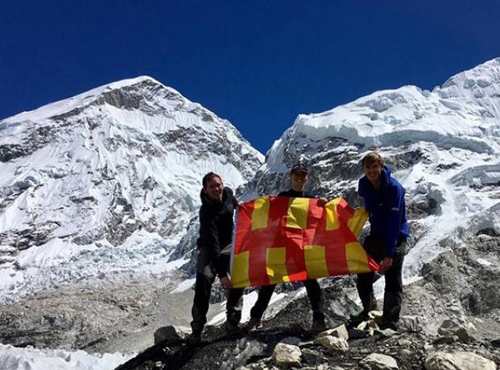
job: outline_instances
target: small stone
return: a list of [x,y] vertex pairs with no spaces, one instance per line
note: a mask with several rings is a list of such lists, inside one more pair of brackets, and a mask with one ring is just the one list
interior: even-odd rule
[[302,357],[305,363],[306,363],[311,366],[318,366],[324,363],[328,362],[328,359],[320,353],[316,351],[306,348],[302,350]]
[[500,337],[499,339],[495,339],[491,341],[491,345],[497,348],[500,348]]
[[450,344],[455,343],[458,339],[458,337],[456,336],[442,336],[444,337],[439,337],[433,341],[433,344],[437,345],[442,344]]
[[411,346],[412,342],[410,340],[406,339],[401,339],[399,340],[398,341],[398,345],[401,347],[407,347]]
[[404,358],[409,358],[413,355],[413,351],[412,351],[408,349],[401,349],[399,352],[399,356],[400,356]]
[[398,334],[398,332],[394,330],[388,328],[388,329],[381,330],[379,329],[375,330],[375,332],[382,336],[382,337],[387,338],[391,337],[397,334]]

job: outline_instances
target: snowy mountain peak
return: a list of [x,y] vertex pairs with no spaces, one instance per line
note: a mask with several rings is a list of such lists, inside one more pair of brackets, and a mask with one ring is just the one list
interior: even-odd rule
[[407,190],[407,201],[414,246],[409,255],[405,275],[411,279],[419,275],[421,265],[464,236],[485,232],[500,236],[500,190],[500,57],[449,78],[442,87],[435,88],[432,92],[413,86],[404,86],[398,89],[379,91],[328,111],[309,115],[299,115],[293,124],[273,146],[267,154],[265,164],[246,188],[247,198],[260,194],[274,194],[289,186],[288,172],[294,162],[300,158],[308,163],[311,172],[307,187],[314,194],[327,197],[344,196],[352,205],[361,204],[356,195],[357,182],[362,173],[358,162],[367,151],[376,149],[380,151],[394,171],[394,175]]
[[32,111],[24,112],[1,121],[0,124],[6,124],[10,122],[31,121],[39,121],[43,119],[53,118],[83,109],[91,105],[99,105],[108,104],[119,109],[146,109],[147,112],[153,108],[147,104],[149,103],[177,105],[187,105],[192,104],[198,107],[201,105],[191,102],[174,89],[166,86],[149,76],[141,76],[136,78],[123,80],[107,84],[69,98],[43,106]]
[[[320,142],[325,138],[335,138],[344,140],[356,146],[371,147],[397,146],[424,141],[432,142],[444,149],[455,147],[467,149],[480,153],[494,153],[500,149],[500,59],[496,58],[467,71],[458,74],[447,80],[443,86],[435,88],[432,92],[413,86],[404,86],[398,89],[378,91],[349,103],[319,114],[299,115],[294,123],[273,146],[270,151],[268,165],[275,171],[286,171],[287,167],[283,167],[283,154],[305,145],[305,141]],[[303,156],[313,155],[319,144],[311,146],[315,149],[310,154],[302,153]],[[292,138],[296,143],[290,148]],[[299,155],[297,150],[292,156]]]
[[[108,248],[128,245],[120,259],[127,270],[131,259],[152,255],[152,264],[165,264],[166,256],[186,232],[186,228],[200,203],[201,177],[210,170],[219,173],[227,185],[235,188],[248,181],[262,164],[263,156],[246,141],[231,123],[218,117],[214,113],[149,77],[140,77],[106,85],[68,99],[0,121],[0,244],[10,248],[0,248],[0,261],[4,249],[9,253],[7,266],[28,266],[31,262],[38,267],[60,269],[56,275],[64,274],[65,266],[75,274],[68,261],[87,250],[87,258]],[[15,294],[20,279],[28,279],[21,271],[10,275],[0,268],[0,274],[6,273],[5,284],[13,284],[8,295]],[[93,276],[87,259],[83,258],[81,273]],[[41,279],[39,283],[31,284],[30,289],[36,290],[36,284],[49,286],[54,283]],[[38,259],[32,249],[51,257]],[[11,258],[22,250],[17,258]]]
[[500,84],[500,57],[494,59],[477,66],[474,68],[457,74],[448,79],[441,87],[434,90],[439,93],[444,97],[455,97],[472,96],[478,99],[486,97],[488,92],[498,91]]

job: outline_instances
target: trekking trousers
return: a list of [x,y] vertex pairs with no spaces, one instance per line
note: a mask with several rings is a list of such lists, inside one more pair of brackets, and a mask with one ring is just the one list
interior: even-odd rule
[[[402,238],[398,240],[395,253],[394,253],[392,266],[385,272],[385,283],[383,313],[383,320],[387,322],[395,323],[399,320],[402,305],[403,293],[402,270],[406,245],[406,239]],[[361,300],[364,312],[369,312],[376,303],[373,292],[373,286],[375,273],[371,272],[357,275],[357,282],[356,287]],[[383,260],[383,252],[385,248],[385,240],[373,238],[369,236],[364,245],[366,251],[375,261],[380,262]]]

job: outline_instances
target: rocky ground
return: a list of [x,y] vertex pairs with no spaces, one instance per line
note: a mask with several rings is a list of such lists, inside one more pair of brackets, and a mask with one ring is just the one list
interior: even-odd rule
[[[321,343],[317,343],[317,337],[311,336],[308,332],[310,317],[308,313],[306,296],[295,300],[277,315],[264,323],[263,327],[255,332],[247,333],[241,331],[227,335],[221,327],[209,327],[205,330],[202,343],[194,347],[183,342],[184,332],[171,336],[164,342],[156,345],[117,369],[122,370],[169,369],[266,369],[280,368],[315,369],[436,369],[496,369],[500,364],[500,322],[495,320],[474,318],[467,324],[449,320],[442,323],[434,335],[421,326],[422,320],[418,320],[413,316],[403,317],[398,333],[387,329],[383,331],[375,330],[371,336],[368,330],[357,330],[341,315],[332,313],[335,305],[328,305],[328,327],[345,328],[332,333],[332,337],[340,337]],[[338,281],[324,289],[326,301],[333,301],[338,295],[339,288],[345,285],[345,281]],[[277,353],[280,343],[291,347],[281,358]],[[447,354],[452,354],[451,360],[447,358]],[[294,358],[293,349],[297,352]]]
[[14,303],[0,306],[0,342],[21,347],[31,345],[37,348],[50,348],[83,349],[89,352],[108,352],[137,353],[152,345],[154,331],[159,327],[166,325],[188,325],[189,308],[192,301],[192,289],[180,294],[169,294],[175,283],[165,283],[176,279],[166,278],[99,284],[88,284],[43,291]]
[[[497,366],[500,362],[500,351],[481,344],[466,345],[459,342],[448,344],[433,344],[431,339],[421,334],[403,332],[389,336],[381,332],[364,339],[352,339],[345,341],[346,349],[328,348],[319,344],[315,344],[312,338],[300,334],[298,330],[280,328],[280,331],[262,331],[250,335],[236,334],[203,343],[198,347],[164,345],[163,348],[155,347],[155,351],[148,352],[146,357],[138,358],[117,368],[121,370],[131,369],[268,369],[293,367],[299,369],[355,369],[359,368],[372,369],[424,369],[425,363],[438,353],[469,353],[468,357],[480,356],[486,365]],[[299,361],[293,360],[291,355],[280,362],[275,359],[275,352],[279,342],[298,347]],[[380,364],[369,367],[363,367],[361,362],[373,354],[384,355],[385,365]],[[481,369],[487,367],[454,367],[454,369]],[[426,369],[439,369],[439,367],[426,367]]]
[[[263,326],[258,332],[225,334],[221,328],[213,327],[206,329],[201,346],[193,347],[182,343],[182,334],[154,346],[122,366],[119,370],[146,369],[264,369],[293,367],[299,369],[425,369],[429,370],[468,369],[497,369],[500,365],[500,305],[498,292],[500,288],[500,266],[498,259],[500,240],[497,236],[470,236],[466,244],[454,245],[453,241],[444,241],[449,249],[432,262],[424,265],[421,272],[426,277],[406,287],[403,313],[398,332],[375,330],[372,335],[350,329],[343,344],[318,343],[307,331],[311,321],[308,302],[304,294],[293,293],[269,309]],[[328,327],[335,328],[346,324],[349,330],[348,314],[356,310],[354,280],[349,277],[322,280]],[[277,355],[284,343],[287,347],[284,355]]]
[[[285,298],[270,307],[266,313],[263,328],[253,333],[237,332],[227,336],[220,327],[207,327],[201,346],[196,347],[188,346],[181,340],[185,333],[175,340],[154,345],[154,333],[159,328],[169,326],[188,326],[193,292],[189,289],[181,294],[170,294],[176,283],[165,283],[176,279],[118,282],[92,287],[84,286],[45,291],[17,302],[0,306],[0,341],[5,344],[43,348],[83,349],[90,352],[104,352],[141,353],[120,368],[128,369],[256,369],[292,367],[302,369],[389,369],[393,368],[406,369],[486,369],[498,367],[500,363],[500,267],[498,253],[500,242],[499,236],[476,235],[457,246],[450,242],[448,250],[422,268],[424,278],[405,287],[405,296],[402,319],[398,333],[377,332],[370,337],[351,330],[345,343],[318,343],[307,333],[311,320],[309,304],[302,290],[290,290]],[[358,309],[353,277],[322,279],[328,327],[335,328],[345,324],[350,313]],[[286,344],[292,346],[284,351],[291,355],[281,356],[275,353]],[[386,361],[384,366],[363,363],[368,356],[368,361]],[[212,315],[220,311],[220,305],[214,305]],[[463,361],[457,365],[442,365],[452,361]],[[473,361],[472,365],[464,365],[464,361]],[[331,345],[341,346],[332,350]]]

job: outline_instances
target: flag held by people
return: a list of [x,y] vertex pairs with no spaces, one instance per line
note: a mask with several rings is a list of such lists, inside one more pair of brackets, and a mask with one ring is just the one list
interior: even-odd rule
[[265,196],[239,205],[231,264],[231,275],[233,287],[261,286],[283,282],[301,281],[313,278],[377,271],[381,267],[367,255],[357,238],[368,216],[365,209],[352,209],[343,198],[337,198],[329,202],[324,206],[318,206],[318,199]]

